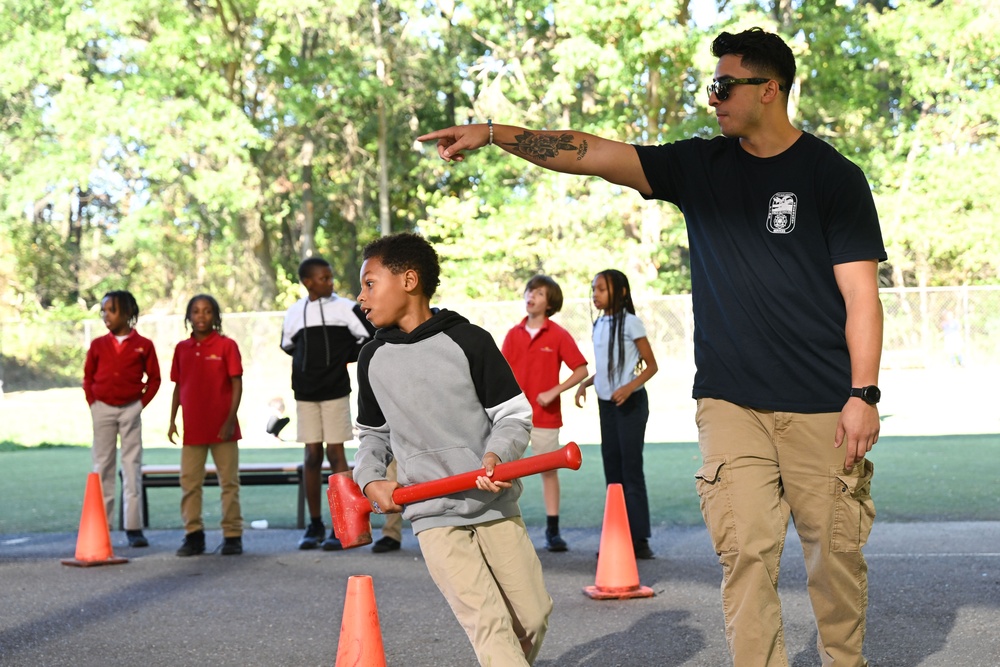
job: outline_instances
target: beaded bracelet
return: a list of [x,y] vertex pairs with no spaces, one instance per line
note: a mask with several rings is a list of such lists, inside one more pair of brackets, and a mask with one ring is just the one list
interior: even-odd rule
[[486,120],[487,122],[489,133],[488,145],[493,145],[494,132],[493,131],[493,122],[491,118]]

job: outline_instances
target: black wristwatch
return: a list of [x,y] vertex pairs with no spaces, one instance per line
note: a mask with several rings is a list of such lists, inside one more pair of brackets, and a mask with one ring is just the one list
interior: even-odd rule
[[880,401],[881,395],[880,389],[875,385],[869,385],[858,388],[852,388],[850,392],[850,396],[860,398],[870,405],[875,405]]

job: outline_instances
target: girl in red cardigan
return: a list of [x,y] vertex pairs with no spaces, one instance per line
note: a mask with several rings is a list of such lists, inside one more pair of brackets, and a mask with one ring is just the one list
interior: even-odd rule
[[149,544],[143,533],[144,520],[140,498],[142,454],[141,411],[153,399],[161,384],[159,364],[152,341],[139,335],[134,329],[139,313],[139,308],[133,295],[127,291],[110,291],[101,300],[101,316],[110,333],[92,341],[87,354],[84,368],[83,387],[93,420],[93,441],[92,452],[93,468],[100,476],[108,526],[112,526],[116,485],[115,474],[118,438],[121,438],[122,502],[123,519],[129,546],[145,548]]

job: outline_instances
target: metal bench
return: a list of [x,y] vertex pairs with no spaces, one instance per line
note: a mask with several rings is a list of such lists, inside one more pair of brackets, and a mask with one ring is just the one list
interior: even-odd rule
[[[241,486],[294,484],[298,486],[297,511],[297,526],[300,530],[305,527],[305,488],[303,476],[304,465],[301,461],[280,463],[240,463],[239,468],[239,480]],[[149,514],[147,488],[180,487],[180,464],[151,464],[141,466],[141,500],[145,528],[149,527]],[[207,464],[204,486],[218,486],[217,470],[214,464]],[[331,472],[329,462],[324,461],[321,473],[321,484],[326,485]],[[119,497],[119,529],[124,529],[124,521],[121,491]]]

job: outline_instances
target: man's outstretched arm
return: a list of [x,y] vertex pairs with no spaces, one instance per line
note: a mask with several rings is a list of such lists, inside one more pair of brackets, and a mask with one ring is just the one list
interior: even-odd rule
[[[651,190],[634,147],[623,142],[605,139],[591,134],[571,130],[537,131],[513,126],[492,124],[492,143],[511,154],[544,168],[563,173],[596,176],[615,184],[634,189],[643,194],[651,194]],[[487,146],[490,141],[490,127],[486,124],[459,125],[418,136],[419,141],[437,141],[438,156],[447,161],[464,161],[466,152]]]

